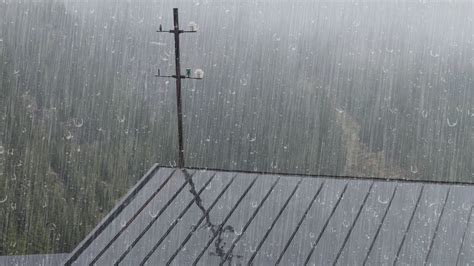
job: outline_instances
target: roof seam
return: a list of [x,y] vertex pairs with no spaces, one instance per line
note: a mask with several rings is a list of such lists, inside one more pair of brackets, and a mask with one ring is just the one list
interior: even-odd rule
[[269,228],[261,240],[259,244],[256,249],[251,256],[248,262],[249,265],[251,265],[257,254],[275,225],[281,216],[281,215],[286,208],[290,201],[291,200],[298,189],[303,179],[301,178],[287,199]]
[[473,213],[474,205],[471,205],[471,207],[467,221],[465,229],[463,235],[461,239],[461,242],[457,257],[455,266],[456,265],[459,265],[459,260],[461,256],[462,251],[465,239],[469,226],[471,219],[471,218],[473,215]]
[[[209,247],[217,236],[223,232],[222,229],[227,222],[228,220],[237,208],[248,193],[253,187],[259,176],[255,176],[251,183],[240,197],[239,199],[221,223],[216,231],[208,242],[205,247],[195,260],[194,259],[193,265],[196,265],[205,252]],[[221,254],[224,255],[226,254]]]
[[[115,235],[107,244],[95,257],[88,265],[92,265],[97,262],[106,251],[120,236],[132,223],[148,205],[161,191],[168,183],[171,178],[176,172],[177,171],[172,171],[166,179],[159,187],[144,203],[127,222]],[[177,193],[181,192],[181,188]],[[166,205],[165,210],[167,207]]]
[[[127,247],[127,250],[121,255],[116,263],[120,263],[128,254],[135,246],[156,221],[161,215],[171,204],[174,200],[181,192],[184,188],[188,182],[184,182],[182,186],[177,190],[170,200],[168,200],[166,204],[162,207],[156,216],[152,218],[152,219],[145,228],[138,236],[139,237],[135,238],[131,245]],[[156,195],[152,195],[149,199],[153,199]],[[193,174],[194,175],[195,171]],[[147,204],[149,203],[148,201]]]
[[161,168],[158,164],[154,164],[149,170],[128,193],[124,196],[120,202],[99,224],[85,239],[84,241],[80,243],[76,249],[71,252],[70,256],[64,263],[64,265],[71,265],[90,245],[105,229],[133,200],[138,193],[152,178],[157,172]]
[[366,195],[365,196],[363,201],[360,206],[355,218],[352,223],[350,228],[345,238],[341,247],[338,252],[333,264],[334,265],[336,265],[337,262],[351,234],[355,225],[358,220],[363,209],[368,199],[373,187],[375,182],[372,182],[370,186]]
[[315,242],[311,243],[311,248],[309,253],[306,258],[304,265],[307,265],[315,249],[321,238],[327,227],[337,208],[345,194],[345,191],[346,193],[348,187],[348,183],[346,183],[340,195],[329,216],[319,234]]
[[270,195],[274,190],[275,186],[279,183],[280,177],[278,177],[278,179],[274,181],[270,189],[266,194],[255,210],[250,218],[244,226],[242,230],[242,233],[235,239],[233,241],[231,246],[227,252],[223,259],[218,266],[222,266],[228,258],[232,256],[230,255],[235,247],[237,242],[244,236],[246,231],[250,225],[253,220],[259,212],[259,211]]
[[325,181],[322,181],[317,191],[308,205],[306,209],[296,227],[292,233],[284,248],[280,254],[275,264],[278,265],[281,261],[288,248],[293,240],[295,236],[302,224],[313,205],[319,195],[325,184]]
[[377,238],[384,223],[385,219],[392,204],[394,198],[396,194],[398,188],[398,184],[396,185],[394,189],[391,196],[390,200],[382,218],[380,222],[376,232],[367,252],[363,262],[362,265],[366,265],[367,261],[376,241]]
[[449,187],[443,205],[440,215],[438,219],[432,239],[431,239],[429,248],[423,264],[426,265],[433,247],[434,243],[435,242],[441,221],[442,220],[446,205],[448,201],[451,189],[451,187]]
[[399,258],[401,250],[403,246],[407,235],[409,230],[410,230],[413,220],[414,217],[419,205],[419,203],[423,194],[425,186],[423,184],[421,188],[421,189],[412,213],[410,217],[409,222],[406,228],[404,233],[400,244],[397,251],[393,264],[394,265],[396,264]]
[[[165,233],[152,248],[147,254],[142,261],[141,264],[142,265],[146,262],[161,244],[164,240],[174,228],[180,220],[187,212],[196,200],[196,198],[193,198],[188,204],[185,208],[173,222]],[[216,176],[216,173],[213,173],[213,174],[200,190],[199,189],[198,195],[200,195]]]
[[177,255],[186,244],[192,236],[197,229],[198,229],[202,222],[206,217],[212,209],[215,206],[222,196],[232,184],[236,178],[237,174],[235,174],[230,181],[219,194],[217,197],[206,211],[207,212],[203,214],[198,222],[188,234],[187,236],[182,242],[178,248],[169,259],[166,264],[166,265],[170,265],[171,263]]

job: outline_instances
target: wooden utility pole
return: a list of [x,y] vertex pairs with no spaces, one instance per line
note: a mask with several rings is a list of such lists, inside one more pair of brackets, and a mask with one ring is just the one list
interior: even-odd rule
[[190,25],[191,30],[180,30],[179,28],[178,9],[173,7],[174,28],[173,30],[163,31],[161,24],[158,32],[169,32],[174,34],[175,44],[175,61],[176,75],[166,76],[162,76],[159,69],[158,72],[157,77],[162,77],[175,78],[176,80],[177,111],[178,129],[178,157],[177,168],[184,168],[185,164],[184,152],[183,127],[183,111],[182,104],[181,83],[181,79],[203,79],[203,71],[199,69],[196,72],[196,77],[191,77],[191,69],[186,69],[187,75],[181,75],[180,52],[180,33],[193,33],[197,32],[195,24]]

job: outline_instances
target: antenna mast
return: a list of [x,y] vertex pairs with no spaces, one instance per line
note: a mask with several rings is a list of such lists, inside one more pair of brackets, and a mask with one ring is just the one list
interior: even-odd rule
[[195,23],[189,23],[190,30],[180,30],[179,27],[178,12],[178,8],[173,8],[174,25],[174,29],[167,31],[162,31],[162,25],[159,26],[159,30],[156,32],[165,32],[174,34],[175,44],[175,59],[176,75],[161,75],[159,68],[158,70],[158,74],[154,76],[158,77],[175,78],[176,80],[177,109],[178,127],[178,158],[177,167],[183,169],[185,164],[184,152],[183,131],[183,118],[181,90],[181,79],[196,79],[201,80],[203,77],[203,72],[200,68],[195,71],[195,77],[191,77],[191,69],[187,68],[186,71],[186,75],[181,75],[180,54],[180,33],[193,33],[197,32],[197,27]]

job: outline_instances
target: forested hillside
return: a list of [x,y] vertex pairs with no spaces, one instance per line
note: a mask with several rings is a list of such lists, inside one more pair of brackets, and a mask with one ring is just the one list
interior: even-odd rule
[[[90,34],[86,27],[72,31],[76,22],[73,15],[68,13],[62,3],[9,5],[6,9],[2,7],[2,18],[8,18],[3,21],[1,51],[1,105],[0,180],[2,184],[0,188],[0,254],[18,254],[68,251],[89,232],[113,205],[116,199],[121,195],[155,162],[163,161],[159,154],[172,157],[172,146],[163,148],[152,145],[155,137],[166,133],[167,124],[156,115],[157,109],[150,99],[156,92],[147,93],[146,82],[146,73],[136,77],[138,87],[128,86],[120,72],[128,70],[108,67],[116,58],[100,50],[90,51]],[[124,52],[124,46],[115,48]],[[14,22],[6,26],[5,21]],[[88,73],[84,69],[95,69]]]
[[179,6],[183,28],[191,19],[198,23],[200,32],[182,38],[183,67],[202,68],[206,71],[205,80],[184,82],[186,154],[188,166],[244,170],[336,175],[348,175],[442,181],[474,182],[474,74],[473,13],[465,2],[423,4],[418,2],[356,4],[350,0],[331,4],[314,1],[269,1],[213,3],[209,1],[148,1],[132,4],[127,1],[45,1],[3,1],[0,7],[0,254],[26,254],[70,251],[98,222],[153,163],[175,166],[176,126],[174,80],[155,79],[154,75],[159,67],[163,73],[174,71],[172,35],[160,35],[155,32],[161,23],[165,29],[171,27],[171,7]]

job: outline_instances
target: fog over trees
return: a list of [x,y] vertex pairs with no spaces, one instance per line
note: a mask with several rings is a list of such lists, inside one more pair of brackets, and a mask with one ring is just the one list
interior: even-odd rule
[[175,167],[177,154],[176,101],[174,80],[154,78],[159,67],[162,74],[174,74],[174,42],[171,34],[155,33],[161,23],[166,30],[172,28],[172,7],[179,7],[182,27],[193,21],[200,27],[198,33],[181,36],[182,67],[205,69],[204,81],[183,81],[186,164],[193,167],[322,175],[343,175],[437,181],[474,182],[474,4],[470,1],[349,1],[264,0],[100,1],[49,0],[37,1],[6,0],[0,3],[0,254],[23,254],[71,251],[153,163]]

